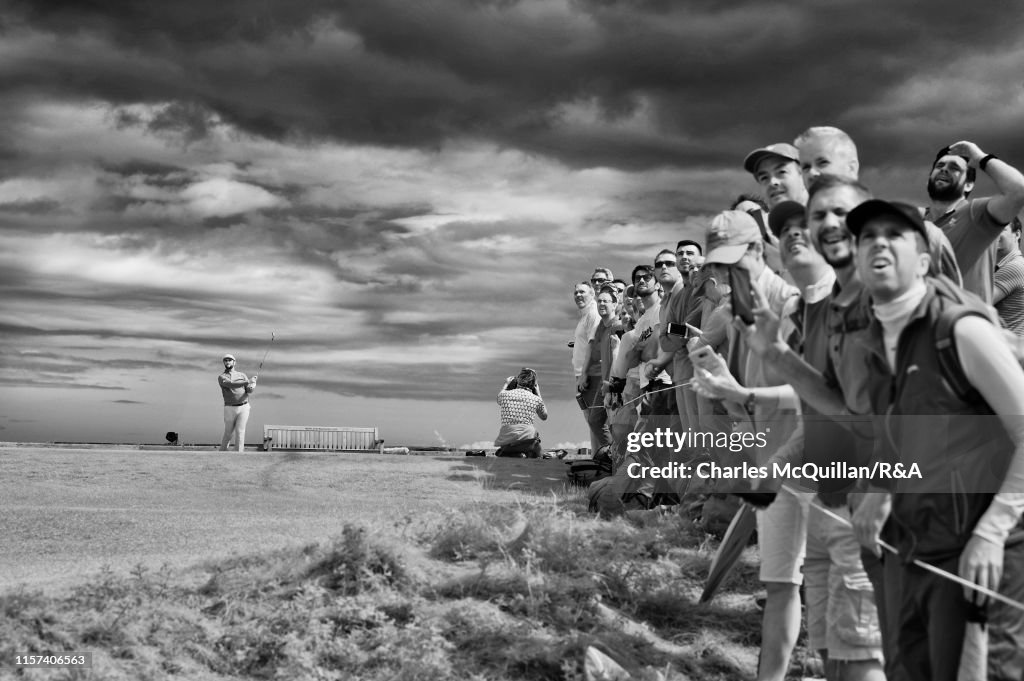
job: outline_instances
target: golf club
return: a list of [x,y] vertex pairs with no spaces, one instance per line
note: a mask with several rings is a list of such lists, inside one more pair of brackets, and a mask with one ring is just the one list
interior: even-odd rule
[[270,343],[269,343],[262,359],[257,370],[257,375],[261,372],[262,368],[271,348],[272,345],[275,339],[275,333],[277,332],[272,332]]

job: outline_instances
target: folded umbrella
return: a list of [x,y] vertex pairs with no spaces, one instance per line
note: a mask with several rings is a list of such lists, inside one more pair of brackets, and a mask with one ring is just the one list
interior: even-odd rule
[[754,508],[743,503],[733,518],[722,540],[709,569],[709,573],[699,603],[705,603],[712,599],[718,587],[735,565],[756,529],[756,514]]

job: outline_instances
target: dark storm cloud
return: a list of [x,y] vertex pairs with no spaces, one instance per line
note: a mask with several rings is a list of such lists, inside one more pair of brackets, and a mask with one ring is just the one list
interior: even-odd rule
[[17,214],[40,215],[48,215],[60,211],[60,203],[51,199],[34,199],[36,200],[17,201],[0,203],[0,214]]
[[[735,167],[747,151],[766,142],[788,139],[808,124],[845,124],[876,164],[890,163],[901,153],[920,153],[917,142],[848,112],[895,96],[915,75],[939,77],[969,53],[997,55],[1019,40],[1018,22],[1007,20],[1008,8],[998,3],[858,2],[722,5],[717,3],[589,2],[554,3],[381,0],[377,2],[215,4],[194,2],[9,3],[8,38],[42,35],[70,39],[55,55],[46,41],[1,72],[1,89],[101,98],[113,102],[174,102],[147,126],[154,130],[175,131],[189,141],[206,135],[215,115],[261,136],[331,137],[343,141],[430,147],[450,138],[469,136],[554,156],[574,165],[608,165],[627,168],[661,165]],[[908,112],[921,116],[920,136],[961,129],[980,135],[999,114],[998,107],[959,108],[951,120],[942,106],[908,103]],[[650,129],[632,130],[616,126],[643,112]],[[592,116],[579,121],[561,105],[592,105]],[[1024,155],[1020,136],[1000,119],[999,129],[1013,134],[1013,150]],[[990,83],[982,61],[973,82]]]

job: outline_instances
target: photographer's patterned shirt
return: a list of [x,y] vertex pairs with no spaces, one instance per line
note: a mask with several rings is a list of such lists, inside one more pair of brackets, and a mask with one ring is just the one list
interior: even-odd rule
[[547,418],[547,411],[543,400],[532,392],[521,388],[517,388],[510,390],[502,390],[497,397],[497,402],[500,407],[500,421],[501,425],[533,424],[535,416],[539,416],[543,419]]

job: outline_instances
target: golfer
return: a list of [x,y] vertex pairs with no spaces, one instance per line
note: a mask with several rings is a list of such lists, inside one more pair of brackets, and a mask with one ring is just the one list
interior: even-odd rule
[[248,399],[255,387],[258,375],[255,375],[250,380],[245,374],[235,370],[235,357],[230,354],[223,355],[224,371],[218,378],[224,401],[224,430],[220,450],[225,452],[232,441],[236,444],[238,453],[244,451],[246,425],[249,417],[250,406]]

